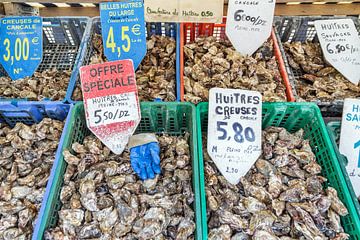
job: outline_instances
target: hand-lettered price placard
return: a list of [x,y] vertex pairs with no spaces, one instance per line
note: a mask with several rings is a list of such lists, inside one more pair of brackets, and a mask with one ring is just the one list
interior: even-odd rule
[[6,17],[1,19],[0,30],[0,40],[1,44],[0,51],[0,62],[12,80],[16,80],[33,75],[42,60],[43,48],[42,21],[42,17],[31,16],[27,17]]
[[357,31],[355,27],[354,22],[350,19],[333,19],[329,20],[319,20],[314,23],[325,59],[337,70],[346,78],[353,83],[357,85],[360,79],[360,39]]
[[147,22],[191,22],[214,23],[222,23],[224,0],[213,0],[209,1],[205,0],[179,0],[175,1],[161,0],[145,0],[145,17]]
[[133,64],[131,60],[119,60],[121,61],[110,62],[80,67],[81,84],[83,95],[87,125],[90,130],[111,150],[116,154],[121,154],[128,142],[129,138],[134,132],[141,119],[136,82]]
[[100,12],[102,35],[104,46],[104,53],[109,61],[114,61],[124,59],[132,59],[136,70],[137,68],[146,54],[146,36],[145,31],[144,8],[143,0],[128,0],[121,2],[108,2],[100,3]]
[[348,161],[346,168],[354,189],[357,196],[360,196],[360,99],[345,99],[342,119],[340,140],[340,144],[339,148],[340,152],[347,157]]
[[240,1],[238,0],[229,0],[226,28],[226,34],[238,52],[244,55],[251,55],[270,37],[275,9],[275,0]]
[[230,183],[235,184],[239,182],[241,177],[245,175],[261,154],[261,125],[262,103],[262,97],[259,92],[243,90],[230,89],[212,88],[209,93],[208,127],[207,150],[210,156],[220,171]]

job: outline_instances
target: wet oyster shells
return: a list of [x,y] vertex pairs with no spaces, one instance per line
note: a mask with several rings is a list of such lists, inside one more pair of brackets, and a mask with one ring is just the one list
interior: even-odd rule
[[0,239],[31,239],[33,229],[38,213],[40,209],[46,185],[55,156],[55,154],[64,124],[60,121],[49,119],[45,119],[39,123],[28,126],[18,122],[13,129],[0,123]]
[[[138,90],[139,100],[144,101],[152,101],[155,99],[160,99],[164,101],[176,101],[176,44],[175,40],[169,37],[156,35],[152,35],[147,41],[147,53],[143,60],[136,71],[136,79]],[[95,33],[92,40],[95,52],[91,59],[90,64],[97,64],[107,61],[103,51],[102,36]],[[73,100],[82,100],[82,94],[80,85],[78,84],[73,94]]]
[[35,72],[33,76],[13,81],[8,77],[0,77],[0,96],[6,98],[26,98],[29,100],[40,100],[49,99],[54,101],[59,100],[63,100],[65,97],[71,75],[71,71],[59,71],[55,69],[47,70],[41,72]]
[[184,45],[185,60],[184,75],[185,100],[195,103],[202,101],[208,101],[209,89],[215,87],[241,89],[253,90],[261,92],[263,96],[263,100],[273,102],[282,101],[286,101],[285,86],[281,77],[277,61],[273,53],[273,43],[271,39],[264,43],[262,47],[252,56],[243,56],[239,54],[228,40],[218,40],[214,37],[199,37],[195,42]]
[[[204,164],[207,207],[207,216],[209,233],[208,238],[212,240],[217,239],[298,239],[345,239],[349,237],[344,231],[340,223],[340,216],[346,216],[348,212],[344,204],[340,201],[334,188],[329,187],[324,191],[323,184],[327,180],[319,175],[321,168],[316,162],[316,158],[309,145],[309,141],[303,139],[303,129],[291,135],[284,128],[270,127],[263,130],[263,153],[254,165],[242,179],[239,184],[235,185],[228,183],[218,170],[216,166],[204,149]],[[288,157],[289,161],[281,161],[281,165],[277,160],[280,155],[282,160]],[[204,135],[203,143],[206,148],[206,136]],[[274,155],[270,155],[266,151],[271,151]],[[264,145],[268,145],[265,151]]]
[[[64,160],[68,162],[66,173],[67,178],[61,190],[60,199],[62,206],[58,213],[60,217],[56,227],[45,230],[45,239],[92,239],[96,238],[105,239],[176,239],[180,240],[193,239],[195,230],[195,214],[191,207],[194,201],[194,196],[192,188],[192,169],[188,141],[190,136],[186,134],[180,137],[164,135],[158,137],[161,149],[161,163],[162,173],[154,179],[142,181],[134,174],[130,165],[129,153],[127,149],[120,155],[113,154],[97,139],[93,136],[86,137],[83,144],[73,144],[71,149],[65,151],[67,156]],[[80,162],[74,161],[69,155],[76,157]],[[186,161],[180,165],[176,164],[179,160]]]
[[291,43],[284,43],[284,48],[290,65],[293,70],[302,74],[296,81],[296,90],[300,98],[306,101],[316,101],[314,100],[326,101],[343,100],[346,98],[356,98],[360,96],[360,87],[349,81],[334,68],[327,63],[323,57],[321,47],[319,43],[305,42],[306,43],[296,42]]

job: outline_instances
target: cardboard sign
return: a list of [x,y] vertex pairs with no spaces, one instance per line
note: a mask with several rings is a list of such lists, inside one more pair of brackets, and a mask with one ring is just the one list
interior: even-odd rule
[[121,61],[110,62],[80,67],[81,84],[83,95],[87,125],[90,130],[112,151],[116,154],[121,154],[128,142],[129,138],[134,132],[141,119],[139,103],[136,82],[133,64],[131,60],[119,60]]
[[28,17],[6,17],[1,19],[0,30],[0,62],[12,80],[20,79],[26,77],[32,76],[38,67],[42,60],[43,50],[42,17],[30,16]]
[[199,0],[179,0],[175,1],[161,0],[145,0],[145,18],[147,22],[191,22],[214,23],[222,23],[224,0],[213,0],[209,1]]
[[350,19],[333,19],[329,20],[319,20],[314,23],[324,56],[327,61],[346,78],[353,83],[357,85],[360,79],[360,38],[353,21]]
[[262,97],[260,93],[255,91],[251,91],[234,89],[230,89],[212,88],[209,93],[208,128],[208,134],[207,149],[208,153],[220,171],[229,182],[233,184],[237,184],[242,176],[246,174],[259,157],[261,153],[261,131]]
[[226,28],[226,34],[234,46],[237,51],[243,55],[251,55],[270,37],[275,9],[275,0],[240,1],[238,0],[229,0]]
[[128,0],[121,2],[108,2],[100,3],[100,13],[102,36],[104,47],[104,53],[109,61],[113,61],[125,59],[132,59],[136,70],[137,68],[145,56],[147,48],[146,47],[145,20],[144,22],[144,5],[142,0]]
[[340,140],[340,144],[339,149],[340,153],[347,157],[348,161],[346,168],[354,189],[356,195],[360,197],[360,99],[345,99],[342,119]]

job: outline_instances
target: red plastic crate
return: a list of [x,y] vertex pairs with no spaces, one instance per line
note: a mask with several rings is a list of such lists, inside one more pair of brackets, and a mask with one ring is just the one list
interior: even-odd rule
[[[185,64],[184,59],[184,45],[191,42],[195,40],[200,36],[215,36],[218,40],[227,38],[225,31],[226,25],[226,17],[223,18],[223,23],[219,24],[209,23],[182,23],[180,27],[180,100],[184,102],[184,68]],[[278,61],[279,69],[282,78],[286,89],[286,94],[288,102],[295,102],[295,98],[293,92],[285,66],[284,57],[281,53],[277,37],[274,30],[273,30],[270,37],[272,38],[274,45],[274,55]]]

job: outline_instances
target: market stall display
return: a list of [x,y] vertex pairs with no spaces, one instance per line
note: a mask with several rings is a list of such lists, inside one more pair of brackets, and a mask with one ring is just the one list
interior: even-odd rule
[[[163,101],[177,101],[176,85],[177,79],[176,73],[177,55],[177,25],[173,23],[147,23],[147,54],[136,71],[136,76],[139,95],[139,99],[142,101],[152,101],[155,99],[159,99]],[[84,54],[84,60],[83,65],[95,64],[107,61],[103,49],[103,45],[101,33],[101,26],[99,18],[93,18],[87,42],[86,51]],[[82,100],[82,94],[79,79],[76,83],[74,91],[70,96],[72,101],[78,101]]]
[[72,74],[72,70],[77,68],[77,60],[80,55],[83,36],[89,19],[85,17],[58,17],[56,18],[43,18],[43,55],[42,62],[33,76],[13,81],[6,74],[3,69],[0,72],[0,98],[7,99],[25,99],[39,101],[44,100],[61,101],[65,100],[66,95]]
[[[322,110],[323,115],[335,117],[341,115],[344,98],[355,98],[360,96],[360,88],[349,81],[330,65],[325,60],[319,43],[314,25],[314,20],[322,20],[329,19],[329,17],[276,17],[274,23],[278,31],[285,50],[288,64],[289,76],[294,79],[297,96],[299,97],[298,101],[309,101],[316,102]],[[353,20],[358,30],[360,26],[359,19],[348,17]]]
[[195,103],[208,100],[208,92],[210,88],[216,87],[255,90],[262,93],[264,101],[278,102],[289,101],[293,101],[293,96],[290,84],[288,80],[287,74],[283,68],[284,63],[279,49],[275,32],[253,56],[243,57],[235,50],[225,34],[225,24],[183,24],[184,32],[180,43],[184,44],[180,50],[183,55],[182,69],[180,69],[181,79],[181,91],[183,91],[184,100]]
[[[206,206],[206,212],[203,212],[203,226],[205,234],[211,239],[238,237],[260,237],[275,238],[285,236],[297,239],[301,237],[310,238],[320,237],[333,238],[338,234],[339,239],[347,239],[344,232],[355,238],[359,236],[360,223],[357,211],[354,205],[338,162],[319,110],[315,105],[306,103],[263,103],[263,127],[264,131],[263,154],[249,173],[242,179],[241,183],[235,186],[230,184],[219,175],[212,161],[207,156],[203,141],[202,134],[206,133],[208,110],[208,103],[202,103],[197,106],[200,182],[206,184],[202,192],[202,200]],[[341,215],[341,224],[337,215]]]
[[45,192],[49,187],[48,180],[52,178],[50,173],[57,153],[58,146],[61,148],[60,139],[64,126],[64,120],[69,110],[69,106],[64,104],[58,103],[41,104],[32,102],[18,108],[9,103],[4,103],[0,104],[0,151],[1,154],[0,177],[1,184],[0,189],[0,239],[30,239],[33,233],[33,227],[36,223],[38,218],[40,209],[46,202]]
[[[56,167],[56,173],[45,211],[35,236],[51,239],[56,236],[74,236],[74,230],[80,231],[84,236],[95,237],[99,234],[107,233],[116,237],[135,237],[147,239],[163,234],[164,237],[184,239],[201,237],[201,210],[198,173],[196,125],[195,120],[195,109],[191,104],[183,103],[141,103],[142,117],[137,133],[156,132],[161,146],[161,164],[162,174],[153,180],[141,181],[131,169],[128,151],[121,156],[114,155],[95,138],[91,136],[84,122],[84,108],[82,103],[77,103],[72,112],[66,138],[63,143],[62,154]],[[93,220],[100,224],[97,227],[89,223]]]

